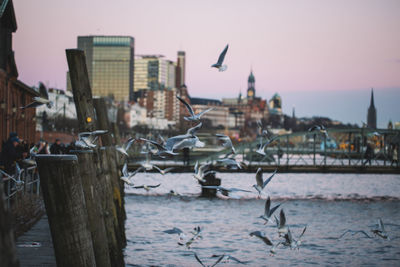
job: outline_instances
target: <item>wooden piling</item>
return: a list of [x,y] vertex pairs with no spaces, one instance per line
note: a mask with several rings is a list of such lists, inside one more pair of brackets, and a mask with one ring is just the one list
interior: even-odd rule
[[98,267],[102,266],[107,267],[111,265],[105,225],[102,207],[100,202],[99,189],[96,185],[99,181],[96,181],[96,168],[94,164],[94,154],[92,150],[74,150],[70,152],[78,156],[79,170],[85,198],[88,217],[89,228],[92,237],[95,260]]
[[73,93],[74,101],[76,108],[79,125],[79,132],[94,131],[96,126],[94,109],[93,104],[92,97],[92,93],[87,70],[84,51],[77,49],[67,49],[66,52],[72,89]]
[[106,228],[106,233],[108,242],[110,259],[113,266],[124,266],[124,260],[122,250],[122,245],[121,239],[119,233],[119,227],[117,215],[117,209],[114,202],[114,198],[111,174],[110,167],[110,161],[107,156],[106,149],[105,147],[101,147],[94,156],[94,159],[97,171],[96,173],[97,183],[103,185],[99,188],[99,192],[101,195],[101,200],[100,202],[103,208],[104,220]]
[[41,186],[53,242],[57,265],[58,267],[71,266],[96,266],[91,235],[89,230],[87,210],[82,184],[78,169],[78,161],[76,155],[37,155],[36,159],[41,180]]
[[[14,231],[12,226],[11,213],[8,209],[7,206],[3,189],[3,181],[0,180],[0,261],[2,265],[6,266],[15,267],[19,266],[19,262],[17,256],[16,248],[15,244]],[[1,174],[0,179],[2,179]]]
[[[199,184],[202,186],[220,186],[221,184],[221,179],[217,178],[216,177],[214,173],[210,173],[204,177],[205,183],[199,181]],[[205,197],[209,198],[216,197],[217,189],[205,188],[202,187],[201,197]]]
[[107,113],[106,104],[104,98],[93,98],[93,102],[97,118],[97,129],[108,130],[107,134],[101,136],[102,144],[104,146],[112,146],[113,142],[111,134],[113,132],[110,126],[110,125]]

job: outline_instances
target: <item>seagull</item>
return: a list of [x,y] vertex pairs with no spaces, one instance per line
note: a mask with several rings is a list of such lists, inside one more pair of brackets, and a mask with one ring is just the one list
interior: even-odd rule
[[233,158],[225,158],[217,160],[217,162],[227,167],[228,168],[235,169],[240,168],[238,169],[242,169],[242,167],[240,163],[238,162]]
[[241,261],[235,257],[234,257],[230,255],[222,254],[224,255],[217,255],[215,254],[210,257],[218,257],[218,258],[222,256],[224,256],[223,258],[223,262],[226,263],[230,262],[228,261],[231,260],[232,260],[240,264],[246,264],[249,262],[245,262]]
[[84,148],[92,148],[96,147],[96,146],[95,142],[97,141],[99,136],[107,133],[109,131],[105,130],[94,130],[96,131],[88,132],[83,132],[78,134],[78,141],[74,142],[77,147]]
[[200,227],[201,226],[198,226],[194,228],[194,231],[190,232],[193,236],[186,241],[184,241],[181,239],[178,243],[178,245],[183,246],[185,245],[188,248],[190,248],[191,244],[196,240],[199,238],[201,238],[201,236],[200,234],[202,230]]
[[133,138],[130,138],[126,141],[128,142],[125,142],[123,146],[116,146],[116,150],[127,157],[129,156],[127,151],[128,151],[130,147],[130,146],[137,140]]
[[368,235],[365,231],[361,230],[348,230],[346,231],[339,237],[336,239],[340,239],[348,233],[352,233],[352,237],[353,236],[356,234],[360,233],[367,237],[368,238],[372,238],[372,237]]
[[134,176],[139,172],[145,168],[141,167],[140,167],[133,172],[131,173],[128,172],[127,164],[126,162],[123,166],[122,171],[122,176],[119,178],[123,181],[128,185],[133,186],[133,183],[129,180]]
[[223,51],[221,53],[218,59],[217,63],[214,64],[210,67],[214,67],[216,68],[221,72],[225,71],[227,69],[227,65],[222,65],[226,54],[228,49],[229,45],[227,44]]
[[378,221],[378,228],[376,229],[372,229],[371,232],[376,235],[384,239],[390,240],[390,239],[386,231],[385,230],[383,222],[381,218],[379,218]]
[[195,146],[201,147],[204,143],[199,140],[195,134],[201,128],[202,124],[203,123],[200,123],[195,126],[187,130],[186,134],[171,137],[167,139],[164,146],[168,151],[172,151],[175,149],[177,149],[176,146],[183,147],[189,144],[187,143],[181,142],[189,138],[194,138],[195,140],[188,141],[189,143],[193,141]]
[[163,175],[164,175],[174,169],[174,167],[170,167],[163,170],[156,166],[156,165],[152,166],[157,170]]
[[204,177],[213,172],[208,170],[211,166],[211,164],[209,163],[199,166],[199,164],[197,160],[196,163],[194,167],[194,172],[193,177],[199,181],[203,183],[207,182],[206,181],[205,179],[204,181]]
[[173,152],[172,147],[170,149],[165,146],[158,143],[154,141],[142,138],[139,139],[139,140],[147,142],[155,146],[158,150],[156,154],[162,158],[169,157],[176,155],[178,155],[178,153]]
[[221,260],[226,256],[224,255],[220,255],[219,257],[214,264],[210,265],[206,265],[203,263],[195,252],[193,252],[194,255],[196,259],[201,265],[201,266],[206,267],[211,267],[216,266],[219,262],[223,261]]
[[196,147],[197,148],[201,148],[205,146],[205,143],[199,140],[200,139],[196,136],[192,137],[186,138],[177,143],[173,146],[173,150],[180,150],[186,148],[192,148]]
[[212,110],[214,108],[210,108],[202,111],[197,114],[194,113],[193,109],[185,100],[178,96],[176,96],[186,107],[189,112],[190,116],[191,117],[185,117],[183,118],[187,121],[199,121],[201,118],[201,116],[208,112]]
[[231,153],[234,154],[236,153],[235,149],[229,136],[221,134],[216,134],[216,136],[220,142],[222,146],[226,148],[230,148],[231,149]]
[[295,249],[295,248],[299,249],[299,247],[301,244],[301,239],[305,232],[307,228],[308,227],[304,227],[303,231],[302,232],[296,241],[293,237],[290,230],[289,228],[288,231],[286,235],[284,236],[285,240],[285,243],[284,241],[283,245],[288,246],[290,246],[291,249]]
[[269,237],[266,237],[265,233],[264,233],[260,231],[254,231],[250,233],[250,236],[255,236],[262,240],[266,245],[271,246],[270,253],[273,254],[271,255],[276,254],[275,250],[281,243],[282,242],[278,242],[278,243],[274,245],[268,238]]
[[145,189],[146,191],[150,191],[151,188],[156,188],[160,186],[162,184],[159,184],[155,185],[146,185],[134,186],[131,188],[138,189]]
[[278,218],[274,215],[275,220],[278,228],[278,233],[280,237],[281,237],[287,234],[288,232],[288,227],[286,225],[286,217],[284,212],[283,209],[281,209],[280,213],[280,217],[279,221]]
[[183,231],[180,229],[176,227],[171,228],[173,229],[164,230],[163,232],[169,234],[177,234],[179,235],[183,234]]
[[308,132],[318,131],[326,136],[326,138],[329,138],[326,128],[321,124],[322,125],[315,125],[308,129]]
[[21,179],[22,170],[21,169],[18,164],[19,163],[16,163],[15,168],[15,172],[13,175],[9,175],[9,174],[5,172],[0,169],[0,173],[1,173],[5,176],[11,180],[15,183],[15,189],[17,190],[21,189],[25,182],[22,180]]
[[46,88],[42,82],[40,82],[39,87],[39,91],[41,95],[40,97],[33,97],[33,102],[23,107],[19,107],[22,109],[30,108],[34,108],[38,107],[42,105],[46,105],[50,110],[53,106],[53,102],[49,100],[49,98],[48,93]]
[[252,186],[258,191],[260,197],[262,191],[271,180],[273,178],[277,171],[277,169],[273,172],[271,176],[264,181],[263,180],[263,173],[261,168],[258,168],[256,175],[256,183],[258,183]]
[[274,212],[278,209],[281,204],[276,205],[276,206],[271,209],[270,207],[271,205],[271,201],[269,196],[266,201],[265,206],[264,214],[258,217],[260,218],[264,220],[265,220],[265,224],[269,223],[267,222],[272,222],[270,218]]

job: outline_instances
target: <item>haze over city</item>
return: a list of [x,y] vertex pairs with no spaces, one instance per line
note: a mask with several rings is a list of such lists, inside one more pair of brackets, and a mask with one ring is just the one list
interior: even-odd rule
[[[234,97],[246,91],[247,78],[252,68],[255,76],[257,95],[270,99],[275,92],[281,94],[284,113],[291,114],[293,106],[298,117],[315,115],[326,116],[345,122],[361,124],[366,118],[371,88],[374,88],[378,127],[386,127],[389,120],[400,121],[400,108],[397,102],[400,97],[400,24],[400,1],[394,1],[258,1],[120,1],[114,4],[107,1],[57,1],[41,0],[37,1],[19,0],[14,3],[18,18],[18,29],[14,38],[14,49],[20,79],[30,85],[36,85],[43,80],[48,86],[65,89],[67,65],[65,48],[76,48],[76,38],[80,35],[127,35],[135,37],[135,54],[161,54],[173,60],[178,50],[185,50],[187,57],[186,82],[191,96],[215,98]],[[226,59],[228,70],[222,74],[210,67],[216,60],[220,52],[228,42],[230,46]]]

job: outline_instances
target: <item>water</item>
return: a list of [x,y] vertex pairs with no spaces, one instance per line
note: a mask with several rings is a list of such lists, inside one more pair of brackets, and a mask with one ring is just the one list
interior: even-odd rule
[[[382,218],[385,224],[400,224],[400,175],[344,174],[277,174],[268,186],[267,194],[271,196],[273,204],[281,203],[287,218],[287,222],[296,238],[307,224],[307,230],[303,238],[303,243],[298,251],[278,247],[276,256],[270,256],[269,247],[256,237],[250,237],[249,233],[256,230],[264,231],[273,242],[280,240],[273,224],[264,225],[262,220],[257,217],[263,213],[265,200],[256,198],[257,194],[249,193],[237,194],[242,199],[203,199],[197,197],[201,189],[190,173],[161,175],[152,173],[135,175],[134,184],[161,184],[161,186],[151,191],[127,189],[126,203],[127,219],[126,223],[127,247],[125,251],[127,266],[200,266],[190,251],[195,251],[206,265],[211,265],[217,258],[210,258],[212,254],[229,254],[241,260],[246,261],[248,266],[306,266],[314,265],[333,266],[400,266],[400,227],[385,225],[391,240],[385,240],[376,237],[369,239],[361,235],[347,235],[339,240],[335,239],[348,229],[363,230],[369,233],[374,228],[378,218]],[[199,225],[203,228],[202,239],[195,241],[190,250],[177,244],[178,236],[165,234],[161,231],[177,227],[187,232]],[[255,174],[233,173],[222,173],[217,175],[222,179],[222,186],[250,189],[255,180]],[[167,197],[170,190],[178,192],[184,197]],[[232,266],[240,265],[231,261],[219,265]]]

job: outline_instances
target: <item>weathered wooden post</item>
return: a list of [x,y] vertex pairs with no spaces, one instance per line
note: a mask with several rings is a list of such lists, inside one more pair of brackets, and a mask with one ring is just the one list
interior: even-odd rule
[[78,156],[79,171],[82,183],[85,199],[88,217],[89,229],[91,233],[96,264],[98,267],[102,266],[107,267],[111,265],[105,225],[103,217],[103,212],[98,191],[100,189],[95,185],[97,184],[96,177],[96,168],[94,164],[94,154],[92,150],[74,150],[70,152]]
[[[199,184],[202,186],[220,186],[221,184],[221,179],[217,178],[216,177],[214,173],[210,173],[204,177],[205,183],[199,181]],[[205,197],[209,198],[216,197],[217,189],[205,188],[202,187],[201,197]]]
[[[17,256],[15,244],[14,233],[11,220],[11,214],[8,210],[3,189],[3,181],[0,180],[0,261],[2,265],[6,266],[15,267],[19,266],[19,262]],[[0,179],[2,179],[1,173],[0,175]]]
[[97,118],[97,129],[109,130],[107,134],[101,136],[102,144],[104,146],[112,146],[113,144],[112,136],[111,135],[112,131],[110,125],[107,112],[106,105],[104,98],[93,98],[93,102]]
[[72,89],[73,93],[74,101],[76,107],[77,115],[79,123],[79,131],[83,132],[88,131],[94,131],[96,126],[94,109],[93,104],[92,97],[92,93],[87,70],[84,51],[77,49],[67,49],[66,52]]
[[58,267],[69,266],[96,266],[92,242],[91,234],[89,230],[87,210],[82,184],[78,169],[78,161],[76,155],[37,155],[36,159],[41,180],[41,186],[53,242],[57,265]]
[[104,185],[100,187],[102,197],[100,202],[103,208],[106,231],[108,242],[110,259],[111,259],[112,266],[124,266],[124,262],[121,243],[120,241],[118,220],[117,215],[117,209],[114,202],[113,198],[114,196],[112,184],[112,180],[110,168],[110,161],[107,155],[105,146],[99,149],[98,154],[95,154],[95,163],[97,167],[97,173],[96,177],[99,185]]

